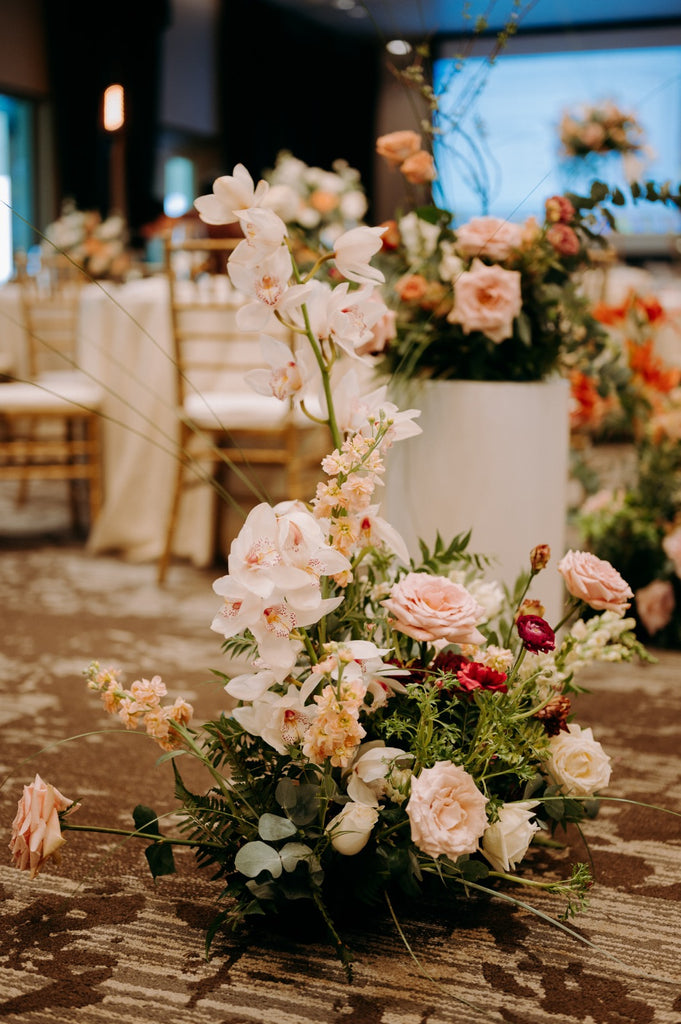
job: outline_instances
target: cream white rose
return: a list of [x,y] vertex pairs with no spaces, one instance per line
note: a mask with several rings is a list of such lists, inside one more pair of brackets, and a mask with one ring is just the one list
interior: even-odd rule
[[379,815],[376,808],[360,803],[350,802],[345,804],[339,813],[327,823],[326,830],[331,836],[332,846],[340,853],[347,856],[351,856],[360,852],[366,845],[372,830],[378,819]]
[[545,771],[565,796],[588,797],[603,789],[608,785],[611,773],[610,758],[604,751],[600,743],[594,739],[591,728],[582,729],[579,725],[572,723],[568,726],[568,732],[562,731],[550,740],[550,756],[543,766]]
[[495,870],[506,872],[513,870],[526,854],[534,833],[541,827],[533,820],[536,804],[525,801],[504,804],[500,809],[498,820],[488,827],[482,838],[482,853]]

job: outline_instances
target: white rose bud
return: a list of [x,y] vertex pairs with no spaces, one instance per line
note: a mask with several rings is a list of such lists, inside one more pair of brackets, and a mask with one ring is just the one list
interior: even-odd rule
[[482,838],[482,853],[495,870],[507,872],[514,869],[526,854],[533,835],[540,827],[538,823],[530,821],[534,814],[535,803],[522,801],[504,804],[500,809],[498,820],[487,828]]
[[349,801],[341,810],[326,826],[326,831],[330,834],[333,847],[340,853],[347,856],[351,856],[360,852],[366,845],[372,830],[379,816],[378,811],[375,807]]
[[572,723],[568,726],[569,732],[562,731],[550,741],[550,757],[544,765],[544,769],[564,795],[578,798],[591,796],[608,785],[611,773],[610,758],[604,751],[600,743],[594,740],[591,728],[582,729],[579,725]]

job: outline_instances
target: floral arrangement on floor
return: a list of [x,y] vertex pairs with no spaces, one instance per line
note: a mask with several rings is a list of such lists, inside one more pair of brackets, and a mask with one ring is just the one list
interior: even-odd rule
[[681,618],[678,613],[681,603],[681,388],[668,392],[665,402],[657,401],[647,419],[638,426],[634,444],[634,462],[631,483],[617,488],[598,488],[586,498],[575,517],[575,524],[586,546],[599,557],[615,560],[636,593],[631,613],[635,617],[638,631],[645,641],[661,648],[681,649]]
[[[180,801],[171,832],[152,809],[137,806],[130,835],[143,839],[153,875],[173,872],[172,845],[189,845],[220,882],[220,908],[206,938],[269,913],[316,908],[348,973],[353,959],[338,928],[342,907],[386,903],[399,931],[396,911],[404,899],[495,894],[517,903],[512,887],[523,885],[557,894],[564,918],[584,907],[591,879],[586,864],[576,864],[567,878],[538,878],[516,872],[534,845],[557,843],[562,828],[593,815],[611,774],[610,759],[589,727],[574,720],[571,702],[584,664],[646,657],[626,615],[633,591],[612,564],[588,552],[570,551],[556,564],[568,594],[564,617],[548,624],[538,592],[552,555],[546,544],[538,543],[513,594],[481,578],[486,559],[469,551],[466,535],[422,549],[420,561],[409,560],[403,541],[380,515],[379,495],[386,451],[417,433],[418,410],[400,410],[387,400],[384,386],[362,394],[353,367],[385,309],[374,293],[382,275],[372,263],[386,229],[361,226],[339,236],[332,251],[319,254],[320,265],[333,263],[335,284],[300,272],[285,223],[265,203],[268,187],[239,166],[205,206],[228,222],[240,221],[245,236],[227,265],[232,283],[249,298],[239,313],[240,327],[258,334],[271,363],[270,391],[306,409],[314,397],[330,430],[330,452],[323,462],[325,477],[308,503],[260,504],[248,515],[230,550],[227,574],[215,581],[216,609],[211,627],[223,640],[225,698],[214,719],[198,725],[186,700],[166,701],[166,684],[156,675],[125,684],[118,670],[90,664],[86,684],[127,729],[141,727],[162,747]],[[83,809],[37,775],[20,800],[10,845],[13,864],[36,875],[50,857],[60,855],[67,830],[99,831],[72,820]],[[266,333],[277,320],[301,336],[309,357],[292,362],[291,351]],[[206,770],[207,790],[193,793],[183,780],[182,756],[195,758]]]
[[574,108],[564,111],[561,117],[558,131],[563,155],[570,158],[575,157],[583,158],[592,153],[601,154],[612,152],[623,154],[640,153],[645,147],[645,131],[632,112],[623,110],[610,99],[595,103],[586,103]]
[[130,267],[130,255],[127,248],[129,239],[126,221],[120,214],[113,214],[103,220],[98,211],[86,211],[78,209],[73,201],[69,199],[62,204],[61,216],[46,227],[40,250],[50,255],[56,250],[67,254],[92,279],[119,279],[125,276]]
[[[574,436],[584,436],[596,441],[613,440],[633,441],[644,434],[650,416],[664,411],[681,381],[681,369],[667,364],[658,351],[659,332],[667,328],[670,319],[654,295],[641,294],[632,288],[617,306],[599,301],[592,309],[593,316],[608,331],[608,347],[613,355],[608,364],[608,377],[604,386],[599,380],[596,366],[589,376],[577,369],[570,374],[572,404],[571,425]],[[618,363],[620,368],[618,375],[614,368]]]

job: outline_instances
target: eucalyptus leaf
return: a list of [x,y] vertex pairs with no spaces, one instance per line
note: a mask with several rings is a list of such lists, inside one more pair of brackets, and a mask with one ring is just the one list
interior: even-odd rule
[[258,824],[258,832],[261,838],[267,842],[271,842],[287,838],[295,834],[297,828],[290,819],[269,813],[265,813],[260,818]]
[[303,861],[307,863],[311,872],[319,870],[320,864],[311,847],[306,844],[297,843],[287,843],[279,852],[282,864],[285,871],[289,872],[293,871],[299,862]]
[[278,783],[275,793],[275,798],[279,804],[283,808],[294,825],[300,827],[310,823],[315,819],[319,811],[320,788],[317,784],[305,783],[297,783],[290,779],[283,779]]
[[245,844],[236,854],[234,865],[236,870],[248,877],[255,878],[263,871],[269,871],[273,878],[278,878],[282,872],[282,863],[278,852],[272,847],[263,842],[253,841]]

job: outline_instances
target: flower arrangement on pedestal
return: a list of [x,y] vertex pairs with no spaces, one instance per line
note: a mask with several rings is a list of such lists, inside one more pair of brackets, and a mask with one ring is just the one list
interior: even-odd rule
[[[322,463],[326,478],[308,503],[259,504],[249,515],[230,549],[227,574],[213,583],[219,602],[211,625],[234,672],[217,672],[225,680],[225,701],[213,720],[194,724],[192,708],[181,698],[165,703],[166,686],[157,675],[125,685],[118,670],[93,664],[86,670],[87,684],[126,728],[142,727],[166,752],[180,804],[173,833],[164,833],[155,811],[138,806],[130,834],[142,839],[153,875],[173,872],[172,845],[189,845],[220,881],[220,907],[207,938],[259,915],[307,904],[316,907],[348,972],[351,958],[333,918],[336,905],[385,899],[393,917],[396,897],[435,893],[492,894],[507,886],[526,884],[564,897],[566,916],[584,906],[591,879],[584,863],[562,880],[523,877],[515,872],[533,844],[554,843],[560,828],[594,814],[599,794],[610,783],[610,759],[590,729],[574,721],[571,705],[580,667],[593,660],[645,657],[626,614],[633,592],[613,565],[587,552],[569,551],[556,566],[570,596],[562,620],[550,626],[529,590],[552,556],[545,543],[528,552],[528,566],[512,595],[480,577],[485,556],[469,553],[467,536],[438,542],[417,561],[409,560],[402,540],[381,516],[378,495],[386,451],[418,432],[416,409],[401,411],[387,400],[384,387],[362,395],[353,368],[385,308],[374,293],[383,276],[371,262],[386,229],[359,227],[337,237],[333,251],[320,253],[318,266],[333,262],[335,285],[299,271],[285,223],[265,203],[267,184],[254,185],[244,167],[237,167],[213,195],[196,201],[199,209],[242,224],[245,236],[228,263],[229,277],[248,300],[239,313],[240,327],[255,332],[271,357],[270,391],[307,409],[314,401],[329,429],[332,450]],[[10,846],[14,864],[35,876],[63,846],[62,830],[99,831],[71,820],[77,806],[37,775],[20,800]],[[266,332],[276,318],[307,342],[307,355],[293,361]],[[207,773],[207,790],[192,793],[183,780],[180,753],[197,759]]]
[[46,227],[41,249],[50,255],[56,250],[65,253],[92,279],[122,278],[130,268],[130,255],[127,248],[129,239],[126,221],[120,214],[113,214],[103,220],[98,211],[86,211],[78,209],[72,200],[66,200],[62,205],[60,217]]

